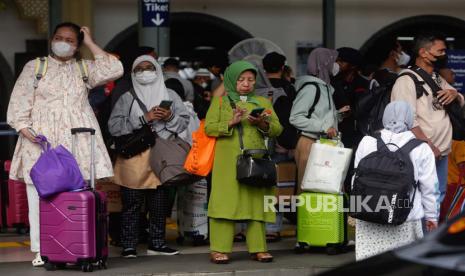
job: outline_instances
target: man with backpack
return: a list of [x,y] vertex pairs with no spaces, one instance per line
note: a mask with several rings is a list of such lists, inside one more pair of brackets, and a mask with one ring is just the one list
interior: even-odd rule
[[426,230],[431,231],[437,228],[439,191],[437,189],[438,182],[436,173],[434,156],[428,145],[424,142],[415,138],[411,130],[414,125],[414,114],[410,105],[403,101],[394,101],[387,105],[383,117],[384,128],[376,137],[365,136],[360,143],[355,156],[355,174],[350,192],[351,198],[351,211],[351,216],[356,218],[356,260],[358,261],[410,243],[423,237],[422,220],[424,218]]
[[433,151],[436,158],[436,168],[439,181],[439,190],[441,195],[439,201],[442,202],[445,194],[447,182],[447,170],[448,161],[447,157],[450,151],[453,135],[454,133],[454,139],[463,140],[464,137],[456,137],[463,134],[463,115],[458,114],[458,119],[450,109],[452,107],[459,108],[464,105],[464,98],[450,85],[433,70],[436,68],[442,68],[447,62],[446,45],[444,37],[437,35],[422,35],[415,38],[413,52],[416,56],[415,65],[401,72],[401,74],[405,72],[415,75],[423,85],[416,85],[414,78],[407,76],[402,76],[397,79],[392,89],[391,98],[392,101],[402,100],[408,102],[412,107],[414,114],[414,122],[412,130],[416,138],[427,142],[430,147]]

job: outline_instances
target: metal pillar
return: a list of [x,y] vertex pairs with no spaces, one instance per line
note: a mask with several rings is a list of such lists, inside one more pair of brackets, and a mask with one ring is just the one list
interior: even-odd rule
[[62,5],[61,0],[49,0],[49,27],[48,38],[50,39],[53,33],[55,26],[56,26],[62,22]]
[[335,47],[335,0],[323,0],[323,43],[324,47],[334,49]]

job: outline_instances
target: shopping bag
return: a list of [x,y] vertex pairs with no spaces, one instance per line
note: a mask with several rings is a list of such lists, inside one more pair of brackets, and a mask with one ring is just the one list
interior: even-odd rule
[[38,193],[41,198],[45,198],[58,193],[83,189],[86,185],[76,160],[73,156],[64,146],[60,145],[52,149],[50,144],[47,140],[45,136],[40,135],[35,138],[42,148],[42,153],[32,168],[30,174],[33,183],[36,188]]
[[216,138],[214,137],[207,136],[205,132],[205,121],[201,120],[200,126],[192,135],[193,143],[185,161],[184,166],[185,170],[190,173],[195,175],[202,176],[207,176],[212,169],[213,165],[215,145],[216,143]]
[[327,193],[340,193],[342,190],[344,180],[348,171],[351,159],[352,149],[344,148],[342,147],[319,143],[314,143],[312,146],[301,185],[301,189],[307,191]]

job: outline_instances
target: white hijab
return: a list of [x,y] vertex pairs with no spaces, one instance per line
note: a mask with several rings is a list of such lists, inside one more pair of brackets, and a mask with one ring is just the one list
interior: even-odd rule
[[[132,83],[135,93],[139,99],[143,102],[148,110],[149,110],[155,106],[157,106],[164,100],[169,100],[169,94],[164,82],[163,73],[161,67],[153,57],[148,55],[142,55],[137,58],[133,63],[131,75]],[[141,84],[136,80],[135,75],[133,71],[137,65],[145,61],[150,62],[155,66],[156,70],[157,77],[154,82],[145,85]],[[132,107],[131,115],[139,117],[144,115],[144,113],[138,104],[135,101]]]

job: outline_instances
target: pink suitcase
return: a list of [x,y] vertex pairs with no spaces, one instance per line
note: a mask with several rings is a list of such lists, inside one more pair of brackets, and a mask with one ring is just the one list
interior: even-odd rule
[[107,200],[106,193],[95,190],[95,170],[94,166],[95,136],[95,129],[78,128],[80,129],[72,129],[73,139],[73,153],[75,146],[75,136],[79,133],[90,132],[92,137],[91,158],[90,189],[84,191],[74,192],[64,192],[50,198],[40,200],[40,253],[45,263],[46,270],[53,270],[57,267],[64,267],[68,263],[79,265],[84,272],[91,272],[95,263],[100,268],[106,268],[106,263],[108,256],[108,223]]
[[[4,213],[5,217],[2,221],[2,223],[5,228],[12,227],[16,228],[16,232],[19,234],[23,234],[27,233],[29,227],[28,214],[28,204],[26,190],[26,184],[22,182],[10,179],[7,176],[8,180],[6,182],[1,184],[7,186],[2,187],[2,193],[5,193],[2,196],[2,205],[5,210],[1,213]],[[11,164],[11,160],[4,161],[4,172],[8,175],[10,170]]]

